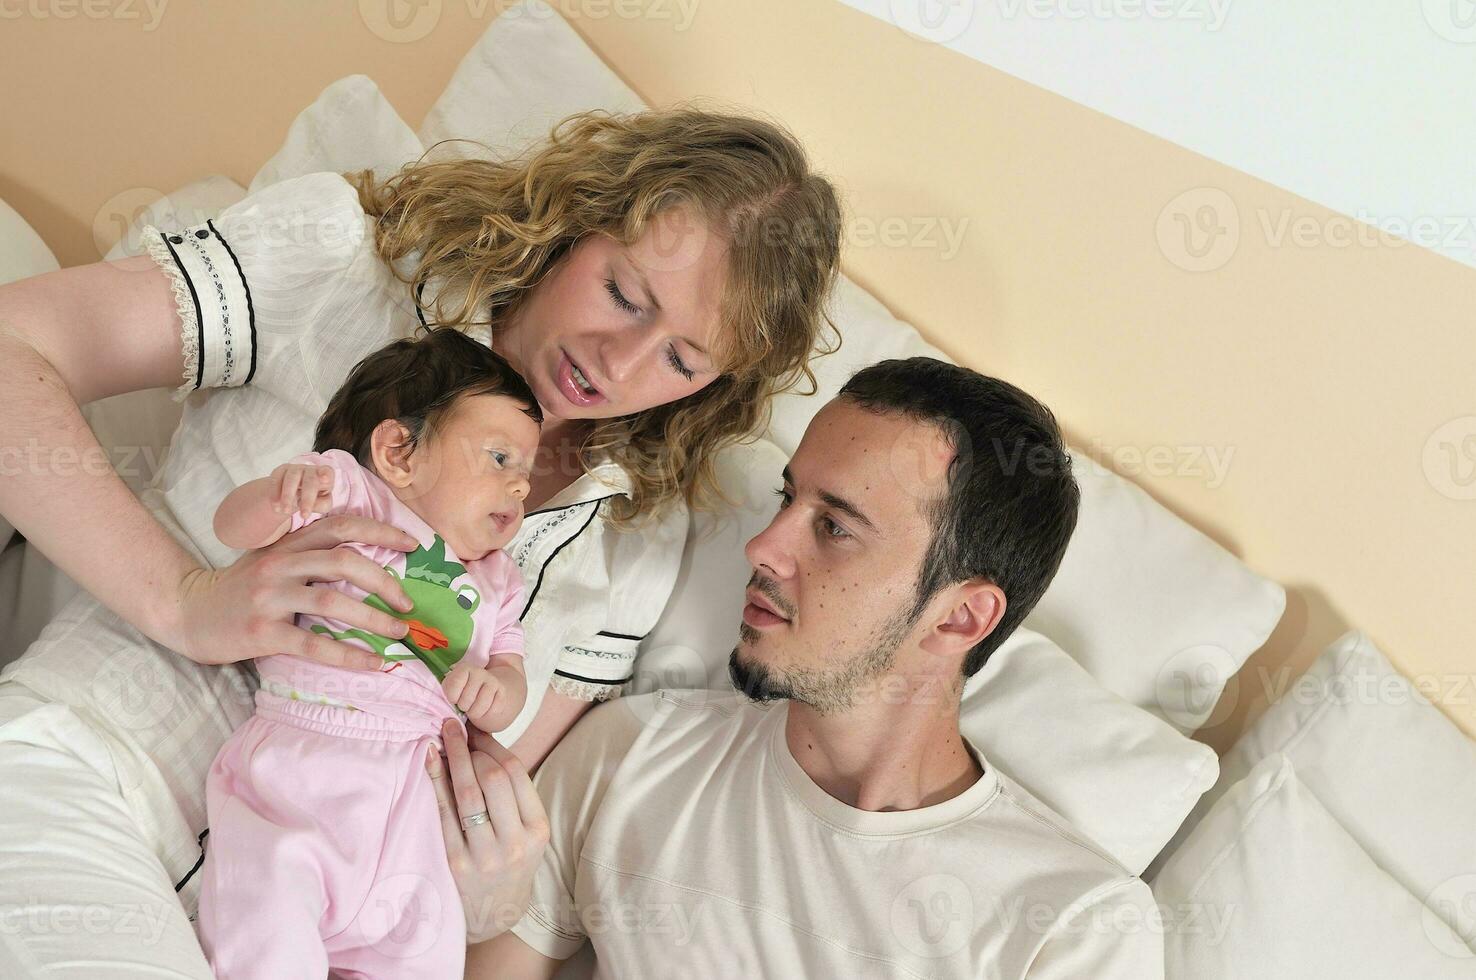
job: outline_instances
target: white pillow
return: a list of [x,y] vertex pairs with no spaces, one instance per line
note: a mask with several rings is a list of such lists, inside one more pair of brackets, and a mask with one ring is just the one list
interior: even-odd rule
[[1260,576],[1219,545],[1158,503],[1142,488],[1075,451],[1072,468],[1082,492],[1078,523],[1055,580],[1024,622],[1057,641],[1109,689],[1187,733],[1197,731],[1210,716],[1227,682],[1267,639],[1285,611],[1285,591],[1279,584]]
[[1364,633],[1352,631],[1330,646],[1295,684],[1259,718],[1223,758],[1219,783],[1206,794],[1156,865],[1166,865],[1215,802],[1265,758],[1284,752],[1295,766],[1300,778],[1377,864],[1440,915],[1468,942],[1476,947],[1476,744],[1395,670]]
[[752,443],[727,447],[715,459],[718,480],[734,506],[718,512],[693,513],[682,565],[667,606],[655,627],[641,645],[630,693],[643,693],[659,689],[731,689],[727,667],[728,656],[737,642],[745,589],[752,572],[745,554],[745,544],[767,526],[777,510],[778,497],[770,491],[779,487],[788,457],[769,441],[757,440]]
[[426,148],[444,139],[473,139],[485,145],[485,150],[461,144],[442,149],[462,156],[505,158],[546,137],[552,126],[567,115],[594,108],[629,113],[646,108],[642,100],[622,82],[551,7],[536,0],[526,0],[503,11],[463,59],[445,90],[433,105],[417,132]]
[[346,172],[369,168],[380,178],[387,177],[422,154],[422,146],[416,135],[388,102],[373,81],[364,75],[352,75],[332,83],[291,123],[285,144],[263,166],[250,183],[250,193],[283,180],[320,171]]
[[[1182,735],[1166,723],[1105,690],[1082,667],[1045,637],[1019,628],[966,685],[960,726],[991,762],[1136,874],[1157,854],[1205,789],[1214,783],[1218,768],[1213,750]],[[726,663],[737,640],[744,590],[752,572],[743,552],[746,542],[767,526],[779,503],[772,491],[779,485],[786,454],[762,439],[754,444],[729,448],[718,456],[718,474],[736,508],[721,515],[696,514],[673,598],[643,645],[629,694],[664,688],[704,688],[732,691]]]
[[1165,947],[1166,975],[1197,980],[1302,980],[1309,977],[1381,980],[1399,976],[1432,980],[1472,977],[1471,950],[1439,919],[1372,860],[1300,779],[1290,760],[1278,753],[1267,757],[1220,799],[1153,883],[1154,895],[1166,918]]
[[[1227,680],[1266,639],[1284,611],[1284,592],[1158,504],[1136,486],[1081,459],[1076,469],[1084,497],[1081,519],[1060,574],[1026,624],[1063,646],[1110,690],[1188,733],[1198,728],[1210,714]],[[500,15],[468,54],[419,131],[425,145],[446,137],[470,137],[490,145],[495,155],[506,155],[545,135],[550,125],[566,114],[584,109],[639,110],[644,104],[546,3],[526,0]],[[840,352],[812,363],[821,387],[816,396],[785,395],[776,400],[768,437],[786,453],[792,453],[810,419],[857,367],[886,358],[922,354],[947,359],[858,285],[843,277],[830,305],[844,339]]]
[[1219,773],[1215,751],[1102,687],[1081,665],[1047,638],[1020,626],[991,656],[984,666],[965,686],[960,727],[992,762],[1122,863],[1134,875],[1142,872]]

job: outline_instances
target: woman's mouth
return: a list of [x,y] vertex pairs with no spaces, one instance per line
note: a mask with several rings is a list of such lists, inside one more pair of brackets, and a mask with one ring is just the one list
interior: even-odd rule
[[561,392],[569,402],[581,408],[602,404],[608,400],[602,392],[591,383],[583,370],[571,360],[567,354],[561,350],[561,357],[557,371],[557,384]]

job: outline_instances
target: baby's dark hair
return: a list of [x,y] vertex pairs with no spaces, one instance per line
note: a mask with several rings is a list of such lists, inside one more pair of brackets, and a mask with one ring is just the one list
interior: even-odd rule
[[434,432],[439,422],[462,396],[486,394],[503,395],[524,403],[523,412],[542,425],[543,415],[530,386],[510,364],[488,347],[452,327],[436,327],[415,336],[390,343],[360,360],[333,396],[317,425],[313,450],[320,453],[335,448],[352,454],[361,465],[372,470],[371,434],[383,419],[395,419],[408,429],[412,448]]

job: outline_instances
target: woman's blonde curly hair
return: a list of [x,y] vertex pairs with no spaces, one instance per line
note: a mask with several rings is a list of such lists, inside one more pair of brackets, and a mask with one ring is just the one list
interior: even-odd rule
[[[586,235],[604,233],[628,245],[639,239],[654,216],[678,204],[695,208],[728,241],[727,274],[721,305],[721,329],[711,353],[721,377],[690,397],[632,415],[596,421],[580,452],[586,470],[604,457],[613,458],[632,476],[629,499],[616,498],[612,519],[623,526],[681,496],[694,509],[710,508],[721,498],[712,464],[717,449],[763,430],[773,394],[815,381],[806,363],[811,351],[831,352],[839,338],[825,311],[826,299],[837,275],[842,217],[837,195],[828,180],[812,172],[802,148],[790,134],[768,121],[685,107],[621,115],[590,111],[565,118],[552,129],[549,138],[515,159],[420,160],[381,182],[369,170],[346,175],[358,190],[365,212],[376,217],[377,251],[390,263],[418,253],[411,273],[395,272],[416,294],[432,278],[445,278],[428,315],[440,326],[491,328],[511,319],[532,288]],[[448,295],[461,301],[448,310],[442,298]],[[827,326],[836,343],[820,339]]]

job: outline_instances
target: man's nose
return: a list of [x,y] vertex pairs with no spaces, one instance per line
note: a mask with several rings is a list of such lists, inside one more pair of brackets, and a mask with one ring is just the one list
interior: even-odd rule
[[745,554],[752,567],[776,579],[789,579],[795,575],[796,563],[790,537],[792,533],[789,511],[780,511],[775,516],[768,527],[750,540],[745,547]]

